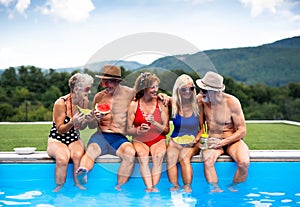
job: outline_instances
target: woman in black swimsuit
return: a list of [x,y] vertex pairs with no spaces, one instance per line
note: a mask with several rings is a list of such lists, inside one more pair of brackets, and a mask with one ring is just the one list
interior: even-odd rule
[[[73,161],[74,169],[78,169],[80,160],[84,153],[84,145],[80,137],[79,130],[87,127],[87,120],[92,116],[86,115],[78,111],[77,106],[88,109],[89,105],[88,95],[91,91],[91,87],[93,83],[93,78],[87,74],[76,73],[69,80],[70,93],[57,99],[53,108],[53,124],[50,130],[47,149],[48,155],[56,160],[55,179],[56,186],[53,191],[56,192],[62,188],[66,180],[67,169],[70,158]],[[81,189],[85,189],[78,182],[75,175],[75,170],[73,170],[73,174],[75,185]]]

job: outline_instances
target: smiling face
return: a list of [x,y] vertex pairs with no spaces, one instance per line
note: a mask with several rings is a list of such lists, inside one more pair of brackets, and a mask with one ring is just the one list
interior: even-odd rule
[[189,83],[185,85],[179,88],[178,87],[179,93],[182,99],[191,99],[191,98],[193,95],[195,88],[193,84],[191,83]]
[[103,90],[106,90],[106,92],[112,95],[113,95],[115,91],[119,84],[119,80],[113,79],[102,79],[100,82],[101,87],[105,89]]
[[159,89],[158,82],[159,81],[154,81],[150,86],[150,87],[145,89],[144,96],[151,98],[155,98],[157,97],[158,87]]

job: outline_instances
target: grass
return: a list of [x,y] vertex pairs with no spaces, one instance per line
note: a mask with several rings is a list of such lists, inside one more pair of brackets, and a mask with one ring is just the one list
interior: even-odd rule
[[[244,139],[247,144],[251,150],[287,150],[291,149],[296,150],[300,150],[300,127],[292,125],[276,123],[272,124],[268,124],[258,123],[260,124],[247,123],[247,135]],[[46,151],[48,135],[52,124],[28,124],[0,124],[0,151],[13,151],[13,148],[18,147],[37,147],[37,151]],[[91,135],[96,131],[94,130],[86,129],[81,132],[81,136],[85,144],[86,144]]]

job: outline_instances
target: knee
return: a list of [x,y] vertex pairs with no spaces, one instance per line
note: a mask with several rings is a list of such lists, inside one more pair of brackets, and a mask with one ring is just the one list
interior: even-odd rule
[[238,167],[245,170],[248,170],[250,163],[250,161],[248,160],[241,160],[243,161],[238,161],[237,164]]
[[70,158],[67,156],[57,156],[55,160],[56,160],[56,164],[59,166],[64,166],[68,165],[69,161]]
[[140,152],[142,151],[138,151],[137,154],[138,157],[148,157],[149,155],[150,154],[144,151]]
[[153,155],[152,154],[152,158],[155,162],[156,163],[161,163],[163,160],[165,156],[165,153],[158,153]]
[[181,159],[180,157],[180,164],[182,165],[186,165],[190,164],[190,159],[186,157],[182,157]]
[[76,160],[80,160],[84,154],[84,151],[82,150],[77,150],[79,151],[72,152],[72,153],[71,157],[73,161]]
[[209,158],[208,158],[204,160],[204,165],[207,169],[208,168],[214,167],[215,161],[213,159]]
[[127,147],[124,152],[125,156],[130,157],[135,157],[136,151],[133,146],[129,146],[131,147]]
[[132,163],[134,162],[136,152],[133,146],[129,146],[131,147],[126,147],[122,154],[120,156],[124,161]]

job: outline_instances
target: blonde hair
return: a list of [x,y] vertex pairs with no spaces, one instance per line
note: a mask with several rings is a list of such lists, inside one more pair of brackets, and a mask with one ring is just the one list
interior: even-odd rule
[[[182,101],[181,96],[179,92],[180,88],[190,83],[195,87],[193,79],[189,76],[185,74],[183,74],[177,78],[174,84],[172,96],[172,117],[175,118],[176,116],[182,108]],[[199,115],[199,111],[196,96],[196,90],[194,89],[195,90],[190,92],[192,92],[191,100],[191,105],[193,112],[194,115],[197,116]]]
[[74,92],[74,88],[77,87],[84,87],[84,85],[92,85],[94,81],[93,77],[87,74],[77,73],[73,75],[69,80],[69,87],[71,92]]
[[144,96],[144,93],[145,89],[150,88],[152,84],[156,81],[157,81],[159,85],[160,81],[160,80],[156,75],[149,72],[142,72],[136,80],[134,85],[134,89],[135,93],[136,93],[135,98],[138,99]]

